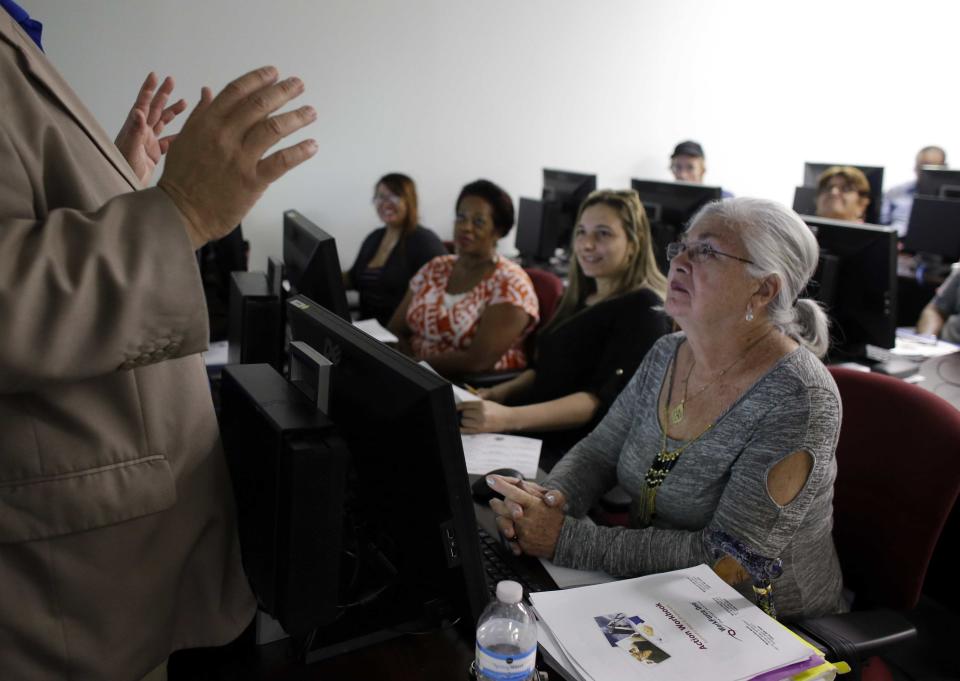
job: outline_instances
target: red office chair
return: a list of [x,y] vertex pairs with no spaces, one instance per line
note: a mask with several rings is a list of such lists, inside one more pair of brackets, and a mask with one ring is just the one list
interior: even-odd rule
[[916,636],[914,627],[893,610],[863,610],[867,608],[912,609],[918,602],[928,565],[942,530],[960,492],[960,412],[937,395],[900,380],[879,374],[831,367],[843,403],[843,420],[836,454],[838,467],[834,503],[834,536],[846,587],[855,593],[852,613],[793,623],[832,651],[831,659],[844,659],[855,669],[852,677],[875,680],[893,678],[885,664],[874,654],[894,643]]
[[[552,319],[564,291],[563,281],[556,275],[550,272],[535,268],[523,268],[531,280],[539,304],[539,320],[525,340],[525,348],[528,358],[532,357],[535,345],[535,336],[538,330]],[[489,387],[513,378],[521,372],[515,371],[505,371],[466,375],[461,378],[463,382],[475,387]]]
[[556,275],[548,271],[536,268],[523,268],[530,278],[539,303],[539,312],[540,318],[537,326],[534,331],[542,327],[552,319],[564,291],[563,281]]

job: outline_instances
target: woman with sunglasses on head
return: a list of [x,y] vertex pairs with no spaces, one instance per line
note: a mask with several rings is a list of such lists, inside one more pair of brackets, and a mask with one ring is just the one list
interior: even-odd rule
[[378,180],[375,186],[373,204],[383,225],[365,237],[353,266],[344,275],[346,287],[358,290],[360,297],[360,319],[376,318],[381,324],[386,325],[406,292],[410,279],[426,263],[435,257],[446,253],[443,243],[433,231],[418,224],[418,211],[416,185],[411,178],[401,173],[389,173]]
[[574,229],[569,284],[551,321],[537,332],[534,366],[510,381],[479,391],[484,400],[460,403],[462,432],[535,432],[545,440],[539,465],[548,471],[559,457],[596,425],[628,381],[653,343],[671,329],[668,320],[661,308],[666,291],[666,280],[656,265],[647,217],[636,191],[598,190],[589,195],[580,207]]
[[[683,331],[663,337],[647,355],[639,369],[598,427],[559,462],[543,487],[491,475],[492,488],[508,497],[506,502],[492,501],[499,527],[516,551],[548,557],[560,565],[632,576],[706,563],[767,611],[787,618],[839,612],[847,608],[841,596],[841,574],[831,534],[833,484],[836,472],[834,455],[842,412],[837,387],[820,359],[828,345],[826,316],[813,300],[797,298],[818,263],[818,246],[812,234],[797,214],[772,201],[739,198],[708,204],[694,218],[682,242],[672,245],[665,309]],[[599,527],[582,518],[595,500],[616,483],[632,497],[630,527]]]

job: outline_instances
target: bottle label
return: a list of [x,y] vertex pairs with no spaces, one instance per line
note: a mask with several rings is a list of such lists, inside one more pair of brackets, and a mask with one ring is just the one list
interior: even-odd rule
[[478,645],[476,647],[476,659],[478,670],[482,679],[490,679],[496,681],[527,681],[534,673],[537,648],[536,644],[527,651],[508,655]]

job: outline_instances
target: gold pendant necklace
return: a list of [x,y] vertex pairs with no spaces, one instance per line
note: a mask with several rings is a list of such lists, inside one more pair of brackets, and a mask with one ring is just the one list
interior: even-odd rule
[[718,382],[727,372],[733,368],[746,357],[751,350],[772,332],[772,328],[747,346],[743,353],[731,364],[720,371],[718,375],[712,380],[702,387],[690,397],[687,396],[689,380],[695,365],[696,359],[691,356],[691,365],[684,382],[684,390],[682,399],[677,405],[671,408],[667,404],[670,423],[674,425],[681,423],[684,417],[684,408],[686,403],[696,398],[710,387]]

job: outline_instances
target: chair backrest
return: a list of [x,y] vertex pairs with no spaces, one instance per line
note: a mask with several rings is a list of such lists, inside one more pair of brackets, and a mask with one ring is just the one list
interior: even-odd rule
[[556,274],[537,268],[525,268],[525,272],[529,275],[538,299],[540,319],[538,324],[539,328],[546,324],[552,317],[564,292],[563,282]]
[[846,586],[856,593],[856,607],[877,605],[901,609],[913,608],[919,599],[927,568],[946,520],[960,492],[960,411],[941,398],[916,386],[888,376],[842,368],[830,368],[843,403],[843,419],[837,451],[838,470],[834,501],[834,535]]

